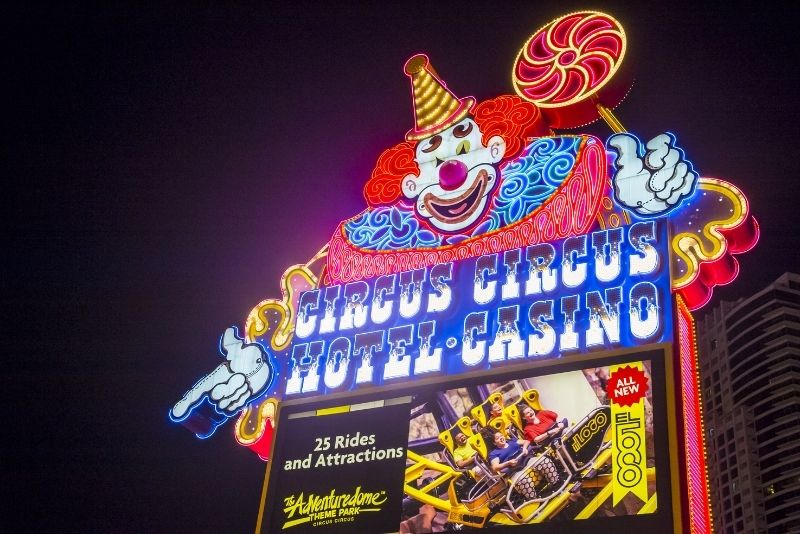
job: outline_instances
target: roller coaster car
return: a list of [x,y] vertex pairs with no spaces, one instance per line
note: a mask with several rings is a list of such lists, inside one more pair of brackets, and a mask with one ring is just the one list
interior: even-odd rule
[[[465,476],[451,482],[448,493],[451,503],[451,511],[457,511],[459,503],[476,517],[466,523],[474,526],[482,526],[482,522],[474,522],[479,517],[488,518],[498,506],[508,499],[509,480],[505,474],[496,473],[488,461],[488,447],[481,434],[476,434],[472,431],[471,422],[468,417],[462,417],[450,428],[439,434],[439,441],[446,447],[442,454],[453,469],[463,474],[467,471],[475,480]],[[516,429],[515,435],[522,435],[523,423],[521,413],[525,406],[541,411],[538,391],[533,388],[524,392],[520,401],[516,404],[505,407],[502,392],[492,392],[483,403],[472,408],[470,412],[479,427],[501,433],[509,439],[510,429]],[[456,464],[454,452],[457,433],[463,433],[468,436],[468,444],[477,452],[476,463],[480,474],[476,476]],[[531,476],[545,479],[547,484],[553,486],[560,480],[567,480],[566,476],[559,474],[552,460],[543,455],[529,460],[533,467],[524,469]],[[461,514],[451,512],[449,519],[454,522],[465,522]],[[502,409],[500,417],[492,414],[492,408],[496,403]],[[540,475],[542,469],[547,469],[546,475]]]
[[[473,419],[477,422],[480,427],[486,427],[492,420],[503,419],[503,417],[497,417],[492,415],[492,407],[494,404],[498,404],[502,410],[504,406],[503,394],[496,390],[495,392],[491,393],[484,402],[469,409]],[[509,421],[503,421],[508,425]]]
[[[519,435],[522,435],[524,428],[524,422],[522,418],[522,413],[525,407],[530,407],[539,412],[542,408],[539,399],[539,392],[534,389],[530,389],[524,392],[520,400],[516,403],[508,406],[503,409],[503,418],[516,428]],[[508,432],[504,432],[507,438]]]
[[[483,464],[476,462],[477,472],[460,467],[457,463],[455,455],[456,443],[456,436],[461,433],[468,437],[467,444],[476,451],[485,450],[486,446],[481,437],[473,433],[471,419],[465,416],[459,419],[453,426],[439,434],[439,440],[445,448],[442,455],[453,470],[460,474],[452,480],[448,488],[448,497],[451,503],[450,521],[468,524],[479,527],[483,525],[488,515],[488,510],[503,501],[505,497],[506,484],[502,478],[496,475]],[[465,515],[462,508],[459,512],[459,503],[470,513]]]
[[562,496],[579,491],[581,481],[595,477],[601,470],[605,469],[610,459],[610,445],[609,436],[611,427],[610,408],[605,405],[593,410],[573,427],[568,429],[544,448],[544,452],[528,461],[524,468],[511,477],[506,497],[507,508],[501,510],[516,523],[530,523],[543,514],[553,515],[568,503]]
[[[462,417],[451,427],[439,434],[439,441],[444,447],[442,454],[448,465],[444,465],[408,450],[410,464],[406,470],[406,492],[413,498],[447,512],[451,523],[481,528],[489,521],[504,524],[537,523],[554,516],[570,503],[570,496],[578,492],[584,482],[597,477],[602,481],[610,469],[611,449],[610,436],[611,422],[609,406],[602,406],[593,410],[573,427],[564,430],[540,446],[533,449],[535,453],[519,459],[524,463],[513,475],[495,473],[488,461],[489,446],[481,434],[474,431],[474,425],[499,431],[508,437],[510,432],[521,436],[524,429],[522,412],[527,405],[538,411],[542,409],[538,399],[538,391],[532,389],[524,392],[519,402],[503,408],[502,417],[491,417],[492,404],[504,405],[501,392],[493,392],[487,400],[470,411],[475,420],[467,416]],[[463,469],[455,461],[456,437],[460,432],[468,437],[467,444],[476,451],[475,469]],[[441,473],[433,481],[420,488],[410,485],[408,481],[417,480],[426,469]],[[447,487],[447,501],[437,488]]]
[[438,438],[440,442],[444,447],[443,455],[449,465],[454,469],[458,471],[466,471],[455,463],[456,436],[461,433],[469,438],[474,434],[470,418],[465,416],[457,420],[455,425],[440,433]]

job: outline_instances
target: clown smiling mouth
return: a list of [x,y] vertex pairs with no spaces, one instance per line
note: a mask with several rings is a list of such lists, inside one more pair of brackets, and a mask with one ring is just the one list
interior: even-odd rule
[[472,187],[463,194],[453,199],[442,199],[431,193],[427,194],[423,199],[424,204],[430,213],[437,219],[452,224],[456,224],[464,221],[470,217],[479,203],[481,198],[485,195],[488,179],[488,173],[485,169],[481,169],[478,173]]

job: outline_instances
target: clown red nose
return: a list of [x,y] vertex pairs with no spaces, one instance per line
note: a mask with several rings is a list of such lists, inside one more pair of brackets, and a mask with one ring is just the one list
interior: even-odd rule
[[466,164],[457,160],[449,160],[440,166],[439,171],[439,181],[442,188],[451,191],[457,189],[463,185],[467,177],[468,171]]

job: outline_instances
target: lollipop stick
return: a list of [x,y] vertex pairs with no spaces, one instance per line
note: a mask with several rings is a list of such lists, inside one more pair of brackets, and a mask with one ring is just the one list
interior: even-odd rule
[[622,133],[626,132],[626,130],[617,117],[613,114],[612,110],[606,107],[599,103],[596,103],[596,107],[598,112],[600,116],[606,123],[614,133]]
[[[601,202],[601,210],[598,212],[597,219],[602,229],[619,227],[622,224],[630,224],[631,221],[629,211],[619,208],[615,208],[612,200],[609,196],[605,196]],[[595,105],[599,115],[606,123],[614,133],[623,133],[627,131],[619,120],[609,108],[599,103],[595,100]]]
[[309,266],[314,263],[314,262],[327,256],[329,245],[330,244],[326,243],[305,265]]

